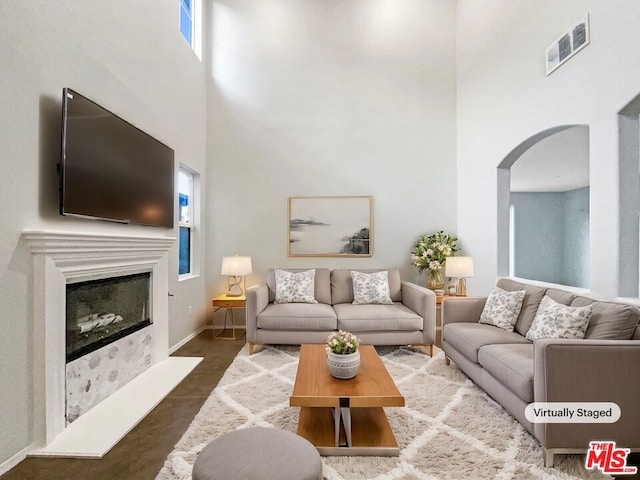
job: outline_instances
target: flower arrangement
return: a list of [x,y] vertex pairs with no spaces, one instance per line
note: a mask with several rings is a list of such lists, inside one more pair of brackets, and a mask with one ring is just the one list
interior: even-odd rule
[[359,339],[352,333],[340,330],[340,331],[331,333],[327,339],[325,350],[328,352],[332,352],[336,354],[348,354],[355,353],[359,346]]
[[456,245],[457,239],[441,231],[436,233],[428,236],[423,235],[419,236],[413,246],[411,258],[413,266],[417,267],[420,272],[424,270],[439,271],[445,266],[446,258],[453,255],[459,250]]

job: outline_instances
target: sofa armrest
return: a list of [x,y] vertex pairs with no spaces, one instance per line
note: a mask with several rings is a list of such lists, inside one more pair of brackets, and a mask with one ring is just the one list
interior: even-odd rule
[[640,448],[640,407],[640,383],[637,378],[637,367],[640,363],[640,340],[591,340],[545,339],[534,342],[534,402],[614,402],[621,408],[621,417],[615,424],[595,423],[582,424],[560,423],[533,424],[536,435],[546,449],[557,448],[567,448],[566,441],[573,443],[569,447],[588,448],[589,441],[601,439],[614,440],[622,446],[632,448]]
[[248,343],[255,343],[257,340],[257,317],[267,306],[269,302],[269,293],[267,283],[261,283],[250,286],[247,290],[246,307],[246,335]]
[[462,322],[471,323],[477,323],[479,320],[487,299],[487,297],[447,297],[442,299],[441,308],[441,316],[442,326],[449,323],[458,323]]
[[428,289],[407,281],[402,281],[401,285],[402,303],[418,315],[423,318],[423,337],[425,345],[432,345],[435,343],[436,321],[436,315],[435,311],[436,299],[434,292]]

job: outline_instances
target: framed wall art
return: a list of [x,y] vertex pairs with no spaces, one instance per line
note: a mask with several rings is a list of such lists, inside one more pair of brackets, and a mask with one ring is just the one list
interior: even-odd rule
[[304,256],[351,257],[372,256],[372,196],[321,196],[319,197],[290,197],[288,201],[288,257]]

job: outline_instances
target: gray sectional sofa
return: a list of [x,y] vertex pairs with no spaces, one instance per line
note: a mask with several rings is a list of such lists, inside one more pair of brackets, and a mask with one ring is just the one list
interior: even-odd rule
[[[621,447],[640,452],[640,329],[638,325],[640,310],[633,305],[600,301],[582,296],[577,296],[567,291],[522,283],[507,279],[499,279],[497,287],[507,291],[525,290],[524,300],[513,333],[479,321],[487,298],[474,297],[445,299],[442,303],[442,345],[447,361],[451,360],[472,380],[498,402],[532,434],[536,437],[543,447],[545,466],[552,466],[554,454],[587,452],[590,441],[613,440]],[[592,312],[584,339],[541,339],[531,342],[525,336],[533,321],[539,305],[545,295],[564,305],[571,306],[592,305]],[[621,408],[621,418],[615,423],[532,423],[525,417],[525,409],[531,402],[614,402]]]
[[[335,269],[315,268],[314,296],[317,303],[275,303],[275,269],[268,270],[266,282],[254,285],[247,289],[246,332],[251,354],[256,344],[284,344],[325,343],[328,335],[338,329],[353,332],[363,344],[384,345],[427,345],[432,355],[435,339],[435,296],[432,291],[412,283],[401,280],[399,270],[395,269],[388,270],[389,288],[393,305],[373,304],[353,305],[354,296],[350,269]],[[382,271],[370,269],[353,269],[367,273]],[[307,269],[285,269],[296,273]]]

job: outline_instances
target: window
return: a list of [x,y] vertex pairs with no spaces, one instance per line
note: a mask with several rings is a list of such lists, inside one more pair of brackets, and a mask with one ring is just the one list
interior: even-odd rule
[[193,43],[193,17],[192,0],[180,0],[180,30],[182,34],[189,44],[192,45]]
[[202,44],[201,37],[202,26],[201,23],[201,10],[202,0],[180,0],[180,7],[179,22],[180,32],[199,58],[201,59]]
[[193,264],[194,226],[194,173],[180,166],[178,181],[178,193],[179,213],[178,217],[179,233],[179,275],[188,275],[194,273],[192,268]]

